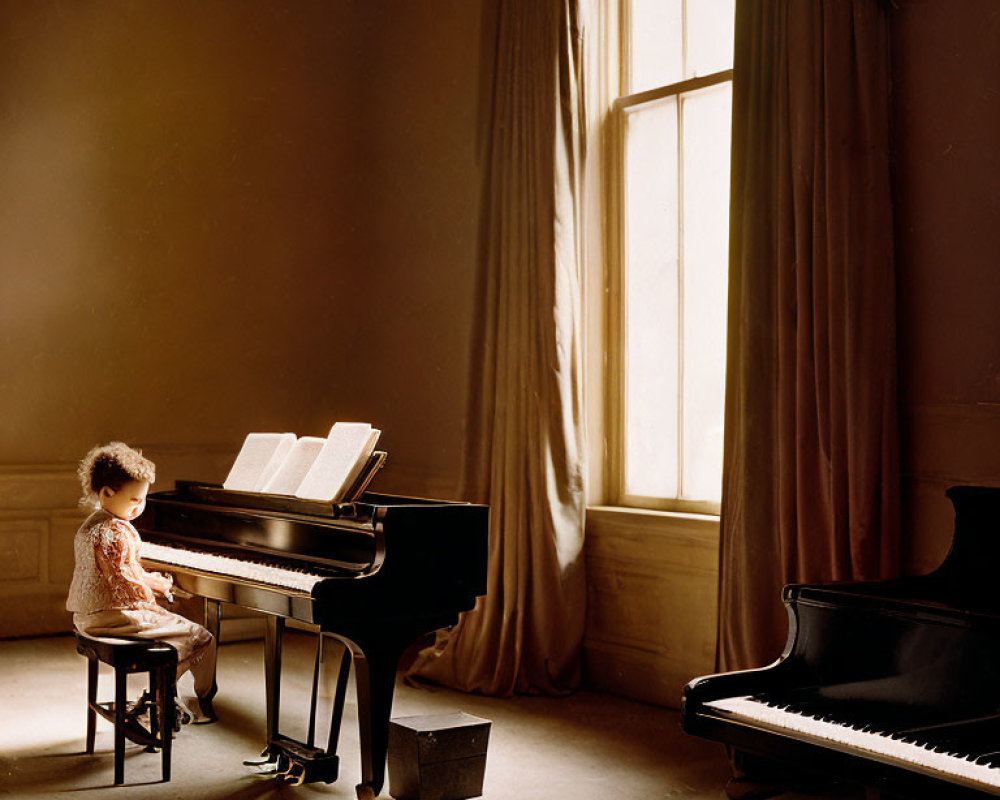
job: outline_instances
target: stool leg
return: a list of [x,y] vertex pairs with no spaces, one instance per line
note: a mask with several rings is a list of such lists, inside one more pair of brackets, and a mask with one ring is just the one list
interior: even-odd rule
[[159,670],[157,681],[158,685],[157,702],[159,709],[161,747],[162,763],[162,780],[167,783],[170,779],[172,740],[174,719],[176,714],[174,701],[176,677],[176,665],[168,664]]
[[95,705],[97,701],[98,667],[98,663],[96,659],[92,658],[88,658],[88,698],[87,721],[86,752],[90,754],[94,752],[96,729],[96,716]]
[[[159,669],[154,669],[149,671],[149,695],[152,699],[152,703],[149,707],[149,730],[153,737],[157,736],[160,729],[159,714],[159,690],[158,685]],[[148,745],[145,749],[146,752],[155,752],[155,745]]]
[[115,697],[114,764],[114,784],[118,785],[124,783],[124,759],[126,695],[126,682],[127,674],[125,670],[115,669]]

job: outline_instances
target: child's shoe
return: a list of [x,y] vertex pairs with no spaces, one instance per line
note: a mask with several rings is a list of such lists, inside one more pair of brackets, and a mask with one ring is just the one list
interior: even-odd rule
[[190,724],[193,719],[193,715],[186,703],[182,700],[180,696],[175,697],[176,711],[174,725],[174,731],[179,732],[182,726]]
[[197,699],[196,704],[198,707],[198,711],[193,718],[193,723],[198,725],[215,723],[218,719],[215,713],[212,698],[208,696]]

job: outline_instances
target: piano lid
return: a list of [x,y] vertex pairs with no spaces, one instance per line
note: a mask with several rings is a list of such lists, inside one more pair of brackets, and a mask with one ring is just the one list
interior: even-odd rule
[[366,519],[372,516],[374,509],[385,506],[410,505],[414,506],[457,505],[452,501],[441,501],[429,499],[371,493],[366,493],[349,502],[334,503],[303,499],[290,495],[228,490],[217,484],[178,480],[173,494],[176,499],[246,510],[284,514],[293,514],[331,519]]
[[286,513],[335,518],[356,516],[353,503],[334,503],[303,499],[290,495],[264,493],[224,489],[221,485],[189,481],[178,481],[176,485],[178,496],[201,502],[222,506],[280,513]]

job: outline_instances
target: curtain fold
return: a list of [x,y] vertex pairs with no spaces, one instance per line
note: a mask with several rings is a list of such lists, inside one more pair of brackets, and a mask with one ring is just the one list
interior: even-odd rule
[[780,656],[789,624],[779,594],[785,583],[887,578],[899,574],[898,437],[895,346],[895,298],[889,156],[890,82],[886,7],[878,0],[738,0],[734,84],[728,355],[720,570],[719,667],[726,670],[761,666]]
[[582,399],[581,194],[584,147],[582,35],[579,0],[501,0],[498,8],[491,133],[482,240],[484,276],[476,320],[463,494],[467,499],[490,504],[490,544],[487,595],[449,631],[440,632],[434,645],[422,652],[408,674],[465,690],[505,696],[517,692],[560,693],[578,686],[585,608],[583,537],[585,448]]

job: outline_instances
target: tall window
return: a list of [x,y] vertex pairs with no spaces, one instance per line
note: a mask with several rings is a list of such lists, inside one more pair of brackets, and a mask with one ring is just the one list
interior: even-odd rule
[[612,255],[612,390],[608,405],[611,410],[610,492],[619,504],[683,510],[716,511],[721,493],[728,244],[729,178],[734,0],[620,0],[620,85],[613,116],[618,133],[612,229],[618,232]]

